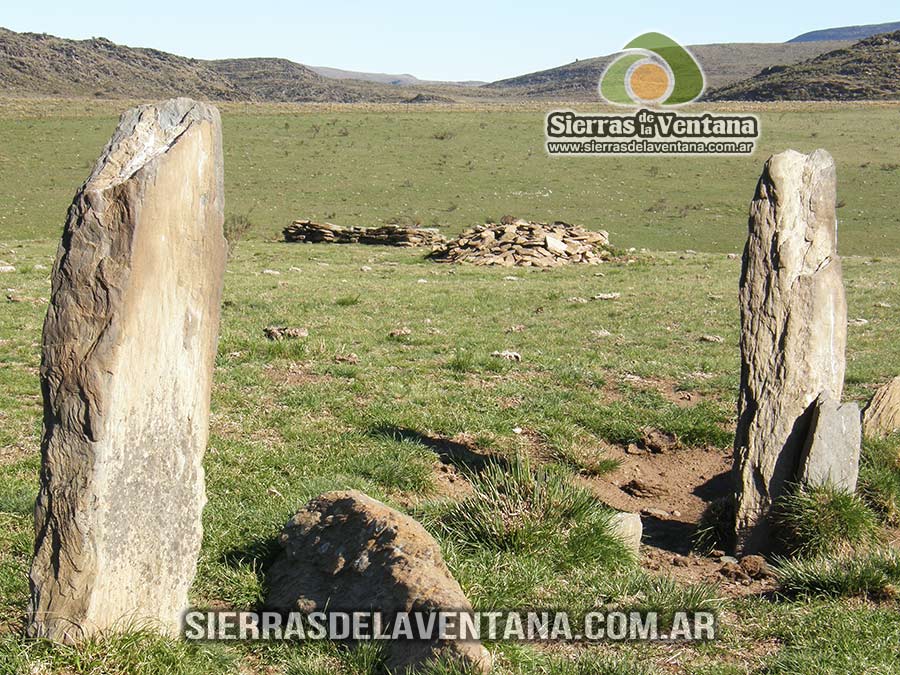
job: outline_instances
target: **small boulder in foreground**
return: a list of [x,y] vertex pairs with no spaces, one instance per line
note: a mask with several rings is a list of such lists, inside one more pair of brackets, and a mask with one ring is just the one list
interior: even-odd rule
[[[267,605],[272,609],[283,611],[338,611],[381,612],[386,624],[398,612],[472,611],[471,605],[444,562],[438,543],[417,521],[357,491],[337,491],[324,494],[312,500],[285,525],[280,538],[283,552],[270,569]],[[388,642],[387,667],[400,672],[416,668],[437,657],[454,659],[483,673],[490,669],[490,653],[478,641],[420,641],[398,640]]]

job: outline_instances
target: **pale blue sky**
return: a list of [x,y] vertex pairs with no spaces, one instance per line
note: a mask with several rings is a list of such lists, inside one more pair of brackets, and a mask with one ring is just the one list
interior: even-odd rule
[[155,0],[138,4],[120,0],[88,2],[26,0],[4,3],[0,24],[12,30],[42,32],[78,39],[101,36],[126,45],[150,47],[198,58],[277,56],[303,63],[373,72],[410,73],[424,79],[491,80],[513,76],[615,51],[633,37],[649,30],[660,30],[684,44],[743,41],[781,42],[806,31],[835,26],[900,21],[900,12],[883,0],[800,2],[762,0],[683,3],[676,0],[608,2],[589,0],[546,2],[496,2],[461,0],[437,5],[426,2],[362,0],[273,3],[264,0],[229,2]]

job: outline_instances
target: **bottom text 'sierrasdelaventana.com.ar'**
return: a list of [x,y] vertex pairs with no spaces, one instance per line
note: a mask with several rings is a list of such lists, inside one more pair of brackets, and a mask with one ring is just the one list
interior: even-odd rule
[[523,641],[708,641],[716,638],[716,617],[713,611],[678,611],[664,618],[655,612],[625,611],[597,611],[577,615],[559,611],[498,611],[482,612],[460,611],[402,612],[386,616],[379,612],[258,612],[189,610],[184,616],[182,633],[185,639],[194,641],[243,640],[468,640]]

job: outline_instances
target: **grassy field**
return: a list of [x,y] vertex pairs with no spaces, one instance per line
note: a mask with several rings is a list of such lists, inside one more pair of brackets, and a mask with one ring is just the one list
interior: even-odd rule
[[[265,569],[281,526],[307,499],[329,489],[356,488],[420,517],[439,539],[451,569],[477,608],[543,606],[583,611],[591,607],[714,608],[719,614],[720,639],[706,644],[490,645],[498,673],[900,673],[899,564],[883,555],[900,522],[900,479],[896,439],[868,446],[863,499],[797,498],[795,523],[846,523],[849,511],[866,522],[865,539],[838,527],[806,533],[808,549],[784,569],[779,593],[738,594],[712,581],[684,580],[670,565],[654,571],[609,548],[604,530],[578,515],[566,524],[537,513],[527,523],[514,549],[472,527],[509,513],[459,514],[461,468],[440,462],[450,444],[500,460],[523,456],[534,467],[525,481],[562,480],[571,495],[602,495],[627,445],[640,440],[646,426],[677,435],[685,457],[730,454],[738,379],[737,260],[728,258],[745,236],[746,205],[767,149],[827,147],[839,161],[843,247],[850,316],[868,321],[849,327],[847,397],[863,402],[877,385],[900,372],[896,333],[900,317],[898,213],[889,199],[898,189],[895,107],[764,113],[764,151],[751,160],[549,160],[540,151],[540,115],[533,112],[328,112],[261,114],[239,109],[225,114],[228,212],[248,213],[257,226],[229,262],[214,387],[203,548],[192,601],[255,608],[265,591]],[[20,638],[33,533],[31,510],[37,488],[41,409],[38,375],[40,335],[55,248],[66,205],[114,125],[113,116],[11,115],[0,118],[0,193],[3,203],[0,258],[17,269],[0,275],[6,298],[0,311],[0,673],[132,673],[365,674],[380,672],[376,654],[324,645],[190,645],[139,634],[101,639],[75,650]],[[353,246],[305,246],[271,242],[288,219],[304,216],[367,224],[407,217],[456,229],[509,212],[536,219],[559,218],[611,230],[615,244],[664,251],[695,249],[698,253],[644,252],[633,262],[539,272],[430,264],[419,251]],[[309,337],[272,343],[262,333],[271,324],[306,327]],[[880,552],[849,567],[841,556],[872,545]],[[490,356],[505,348],[522,354],[518,364]],[[621,293],[617,300],[578,302],[600,293]]]
[[[843,254],[900,254],[900,217],[893,203],[900,186],[900,148],[892,141],[899,115],[897,106],[821,106],[776,106],[760,109],[762,136],[756,156],[745,158],[698,159],[694,158],[549,158],[543,150],[543,109],[460,111],[403,109],[322,111],[312,108],[230,106],[224,113],[227,209],[234,214],[247,214],[256,223],[255,238],[274,238],[294,218],[328,219],[339,224],[375,225],[396,220],[443,227],[452,232],[508,213],[535,220],[560,219],[610,231],[614,245],[658,250],[739,251],[745,238],[746,208],[766,156],[789,147],[806,152],[822,146],[834,155],[838,168]],[[0,107],[0,228],[0,240],[57,236],[75,187],[83,181],[118,119],[108,103],[95,105],[99,112],[55,107],[52,115],[20,114],[21,105]]]

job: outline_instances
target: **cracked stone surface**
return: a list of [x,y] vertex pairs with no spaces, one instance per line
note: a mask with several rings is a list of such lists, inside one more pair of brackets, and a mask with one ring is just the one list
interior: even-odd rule
[[750,208],[749,235],[744,253],[740,289],[742,367],[735,446],[736,512],[736,549],[745,555],[770,549],[768,514],[774,501],[784,492],[786,483],[795,479],[808,434],[814,403],[823,392],[840,402],[844,380],[847,312],[837,240],[835,207],[836,181],[834,161],[824,149],[806,155],[791,150],[772,156],[766,163]]
[[223,164],[220,115],[214,107],[181,98],[126,111],[86,182],[77,192],[69,210],[52,277],[52,293],[43,331],[41,380],[44,403],[41,484],[35,509],[36,543],[32,568],[28,634],[71,643],[98,632],[141,625],[175,635],[194,575],[202,535],[201,514],[206,499],[202,461],[207,442],[211,377],[217,341],[225,252],[223,233]]

